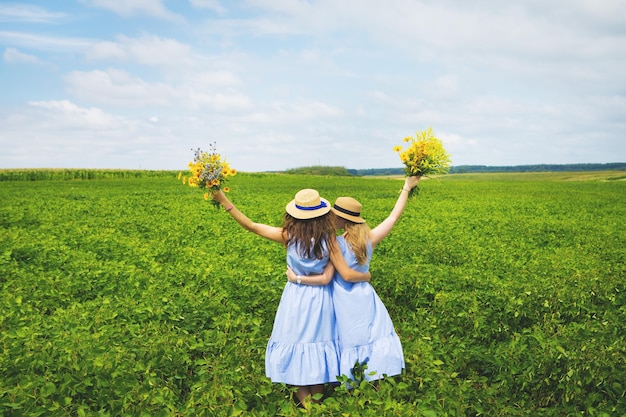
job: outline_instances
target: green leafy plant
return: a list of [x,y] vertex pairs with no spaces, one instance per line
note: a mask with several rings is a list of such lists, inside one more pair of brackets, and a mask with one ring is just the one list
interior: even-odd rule
[[[264,353],[284,284],[284,249],[242,231],[224,212],[216,212],[173,180],[177,173],[93,172],[80,179],[50,178],[34,170],[21,180],[0,181],[0,415],[79,415],[282,416],[305,415],[344,416],[551,416],[576,415],[609,416],[626,414],[626,264],[623,253],[626,183],[578,174],[455,174],[424,182],[419,198],[410,202],[394,231],[378,246],[372,261],[372,283],[390,312],[403,346],[406,368],[402,375],[372,383],[360,378],[369,372],[363,367],[354,381],[342,376],[321,402],[299,410],[291,399],[290,389],[265,379]],[[383,221],[394,203],[400,180],[240,173],[230,181],[234,202],[255,220],[280,225],[283,206],[298,188],[312,187],[331,200],[342,195],[356,195],[366,208],[368,223]]]

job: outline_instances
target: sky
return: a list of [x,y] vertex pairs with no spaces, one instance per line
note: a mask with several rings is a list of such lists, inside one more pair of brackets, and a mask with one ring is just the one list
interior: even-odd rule
[[0,168],[87,168],[184,170],[197,147],[208,151],[212,143],[235,169],[244,172],[274,171],[313,165],[342,166],[351,169],[402,167],[394,146],[403,144],[402,139],[428,128],[442,141],[454,165],[513,165],[626,162],[626,0],[474,0],[56,0],[15,2],[0,0]]

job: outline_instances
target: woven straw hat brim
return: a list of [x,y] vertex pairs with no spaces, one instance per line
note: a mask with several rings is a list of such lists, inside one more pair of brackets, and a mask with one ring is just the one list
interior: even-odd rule
[[363,223],[367,222],[359,215],[361,215],[362,205],[358,201],[351,197],[338,197],[335,202],[334,206],[332,208],[333,213],[338,216],[354,223]]
[[306,210],[296,207],[296,203],[295,199],[290,202],[286,205],[286,212],[295,218],[303,220],[316,218],[324,215],[328,213],[331,209],[329,201],[325,199],[320,197],[320,201],[324,203],[327,206],[312,210]]
[[333,207],[331,209],[335,215],[342,218],[350,221],[354,223],[366,223],[366,220],[360,217],[355,216],[344,213],[340,211]]

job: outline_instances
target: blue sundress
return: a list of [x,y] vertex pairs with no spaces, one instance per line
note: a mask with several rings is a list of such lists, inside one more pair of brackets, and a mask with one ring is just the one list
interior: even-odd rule
[[[354,379],[352,372],[355,362],[366,363],[365,378],[370,381],[380,379],[385,375],[390,376],[401,374],[405,364],[401,342],[395,331],[392,321],[385,306],[369,282],[361,282],[351,283],[344,280],[336,271],[333,280],[333,302],[335,310],[337,328],[340,341],[340,373]],[[344,238],[340,236],[337,240],[341,248],[342,253],[349,267],[360,272],[368,271],[372,253],[371,241],[368,245],[368,257],[365,265],[360,265]],[[372,376],[368,374],[375,372]]]
[[[332,299],[332,285],[314,286],[287,282],[276,313],[273,330],[266,351],[266,375],[273,382],[279,382],[299,386],[336,382],[339,371],[338,338]],[[328,254],[322,259],[303,259],[298,255],[295,244],[287,247],[287,263],[297,275],[312,275],[321,274],[329,259]]]

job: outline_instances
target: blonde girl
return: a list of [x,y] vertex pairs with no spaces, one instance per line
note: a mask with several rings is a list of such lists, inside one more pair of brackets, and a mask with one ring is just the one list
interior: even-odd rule
[[[368,380],[378,380],[384,376],[400,375],[405,365],[401,343],[386,308],[367,278],[344,275],[342,271],[336,271],[332,283],[336,325],[339,338],[340,374],[356,379],[353,370],[356,363],[368,365],[364,376]],[[391,231],[405,208],[410,190],[417,186],[420,177],[407,177],[393,210],[383,222],[371,230],[361,215],[362,205],[352,197],[338,197],[332,209],[336,217],[336,228],[345,230],[343,234],[336,239],[349,268],[361,272],[369,272],[369,265],[374,249]],[[313,284],[325,277],[319,276],[310,276],[304,282]],[[296,279],[291,271],[287,271],[288,280]]]

